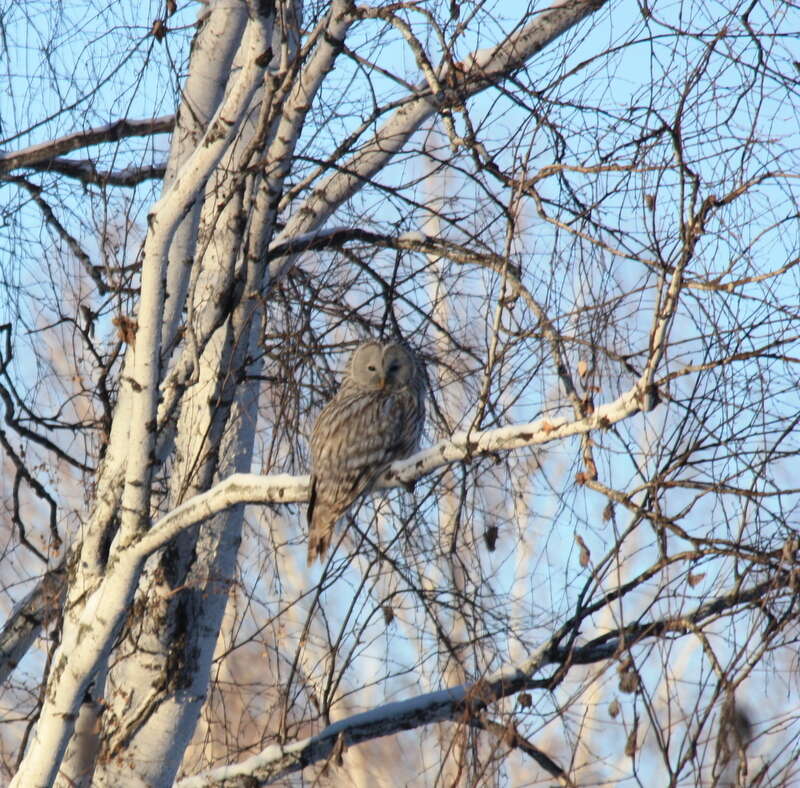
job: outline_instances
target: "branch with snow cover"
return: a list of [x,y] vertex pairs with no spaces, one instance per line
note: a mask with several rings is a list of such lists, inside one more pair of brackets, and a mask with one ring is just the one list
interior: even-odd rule
[[[612,402],[597,407],[594,413],[577,421],[561,418],[514,425],[484,431],[460,432],[403,460],[393,463],[376,483],[378,488],[406,486],[447,465],[499,452],[540,445],[600,428],[605,428],[638,412],[643,395],[635,387]],[[230,476],[207,492],[194,496],[165,515],[137,542],[123,552],[120,558],[123,562],[133,561],[136,565],[173,539],[178,533],[234,506],[244,504],[282,504],[308,501],[309,477],[278,474],[269,476],[239,473]],[[2,632],[12,630],[17,616],[11,615]]]
[[[406,486],[444,466],[499,452],[543,444],[588,432],[595,429],[604,429],[642,410],[642,403],[653,400],[636,386],[612,402],[596,407],[593,413],[577,420],[564,418],[548,419],[483,431],[461,432],[390,466],[378,481],[377,488]],[[142,560],[167,543],[182,531],[233,506],[241,504],[273,504],[302,502],[308,499],[309,476],[234,474],[208,491],[193,497],[161,518],[129,551]]]
[[[676,635],[695,634],[702,624],[717,617],[721,611],[735,606],[752,604],[768,595],[793,595],[791,571],[779,570],[766,580],[747,588],[735,587],[728,592],[704,603],[688,614],[636,623],[620,627],[579,646],[569,644],[583,621],[595,611],[583,607],[555,633],[552,638],[519,664],[506,666],[482,679],[388,704],[332,723],[316,735],[287,745],[273,745],[241,762],[178,781],[175,788],[242,788],[273,783],[310,765],[341,755],[348,746],[443,721],[468,722],[498,700],[528,689],[554,690],[566,675],[569,667],[598,663],[615,657],[641,642],[662,636],[666,631]],[[550,665],[557,667],[551,674],[536,678],[537,674]]]

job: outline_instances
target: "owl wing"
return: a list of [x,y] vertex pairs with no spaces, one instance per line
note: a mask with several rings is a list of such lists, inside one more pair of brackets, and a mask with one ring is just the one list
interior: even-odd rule
[[322,411],[313,430],[311,439],[312,477],[308,512],[309,534],[308,566],[326,553],[333,534],[335,524],[357,498],[370,489],[389,463],[413,452],[417,447],[424,417],[424,406],[420,407],[419,397],[409,390],[388,394],[380,392],[372,393],[343,387]]
[[355,500],[372,485],[385,464],[386,451],[378,417],[378,401],[376,397],[355,387],[344,384],[335,397],[323,408],[314,427],[310,441],[312,470],[310,500],[307,514],[309,527],[308,566],[326,553],[332,537],[335,524]]

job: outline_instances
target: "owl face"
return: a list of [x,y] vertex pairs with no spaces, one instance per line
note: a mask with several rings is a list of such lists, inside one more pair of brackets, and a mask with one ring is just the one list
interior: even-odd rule
[[409,354],[401,345],[394,343],[383,345],[377,342],[370,342],[361,346],[355,351],[350,368],[350,377],[360,387],[366,390],[381,390],[396,391],[408,386],[414,372],[414,363]]

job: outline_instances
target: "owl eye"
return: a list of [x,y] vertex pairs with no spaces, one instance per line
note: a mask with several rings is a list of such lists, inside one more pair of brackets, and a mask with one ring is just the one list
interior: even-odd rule
[[368,365],[367,369],[372,372],[376,371],[376,366],[374,365]]

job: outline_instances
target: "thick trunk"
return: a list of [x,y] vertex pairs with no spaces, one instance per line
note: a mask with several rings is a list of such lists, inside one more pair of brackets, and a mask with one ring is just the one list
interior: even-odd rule
[[[228,82],[234,58],[239,49],[247,18],[246,9],[243,5],[225,4],[218,3],[201,12],[200,28],[192,46],[189,74],[182,92],[183,99],[176,115],[176,121],[164,183],[168,187],[173,183],[181,166],[196,147],[222,99]],[[167,267],[166,288],[162,343],[166,356],[175,340],[185,304],[202,203],[198,199],[176,232],[171,245]]]
[[[156,557],[146,577],[146,595],[141,595],[141,629],[132,621],[120,650],[121,659],[110,676],[107,698],[110,706],[104,719],[104,738],[93,785],[171,786],[193,732],[205,698],[213,653],[227,601],[241,534],[244,506],[237,506],[180,535],[180,547],[168,547],[168,556]],[[220,477],[249,469],[255,431],[254,419],[241,415],[255,413],[257,385],[251,385],[241,391],[231,411],[220,449]],[[253,322],[252,337],[258,337],[261,327],[260,319]],[[168,580],[165,575],[170,569],[183,571]],[[175,592],[174,584],[183,586]]]
[[[62,643],[54,655],[51,686],[35,732],[14,783],[21,786],[49,785],[54,779],[73,728],[76,713],[92,680],[109,652],[124,612],[128,609],[141,565],[138,559],[116,561],[114,553],[126,552],[147,527],[151,470],[156,444],[156,410],[160,371],[161,319],[165,294],[163,286],[169,247],[178,226],[236,133],[263,71],[257,58],[268,47],[268,21],[263,19],[251,19],[242,45],[249,53],[245,67],[235,78],[214,123],[204,136],[204,144],[196,148],[185,164],[180,177],[169,188],[150,214],[151,224],[143,252],[141,298],[136,335],[129,348],[106,461],[98,487],[102,505],[95,508],[93,538],[84,544],[70,595],[70,608],[65,616]],[[112,494],[119,466],[124,467],[125,483],[121,498],[120,527],[113,542],[108,566],[103,566],[102,547],[109,523],[98,521],[97,513],[103,506],[110,515],[117,496]],[[91,634],[85,631],[89,619],[96,620]],[[117,604],[106,612],[103,603]]]
[[[151,559],[143,581],[136,612],[126,630],[107,689],[108,708],[104,721],[103,743],[93,784],[169,785],[174,778],[205,700],[212,657],[226,604],[241,535],[244,508],[239,506],[179,535],[164,553]],[[263,335],[263,313],[253,296],[262,290],[266,255],[265,250],[274,218],[274,200],[259,200],[260,195],[269,194],[252,175],[241,181],[221,176],[209,185],[201,219],[196,267],[192,280],[187,316],[192,337],[200,338],[199,357],[193,363],[196,380],[182,397],[175,441],[175,465],[170,476],[169,508],[211,487],[214,481],[250,468],[257,412],[258,386],[252,383],[243,388],[237,385],[248,358],[259,357],[258,339]],[[274,128],[269,111],[274,99],[267,84],[253,102],[252,122],[246,124],[220,169],[226,173],[245,172],[251,152],[268,140]],[[294,57],[297,50],[296,22],[283,18],[273,37],[273,50]],[[259,373],[251,363],[247,373],[251,378]],[[273,184],[279,194],[282,177]]]

